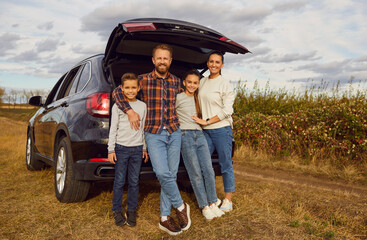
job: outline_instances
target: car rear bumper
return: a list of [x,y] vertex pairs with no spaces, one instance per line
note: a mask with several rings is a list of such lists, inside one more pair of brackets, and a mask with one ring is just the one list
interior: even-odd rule
[[[75,162],[73,166],[74,175],[76,180],[87,181],[98,181],[113,180],[114,178],[115,170],[114,165],[108,162],[100,161],[100,162],[84,160],[80,160]],[[140,175],[140,180],[155,180],[156,176],[151,166],[146,166],[142,165]],[[189,179],[185,167],[182,165],[180,165],[178,170],[177,177],[178,180],[185,179]],[[220,166],[218,163],[213,163],[213,167],[216,176],[221,175]]]

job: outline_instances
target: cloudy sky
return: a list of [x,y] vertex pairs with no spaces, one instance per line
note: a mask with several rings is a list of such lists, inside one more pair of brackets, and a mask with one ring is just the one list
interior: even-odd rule
[[0,0],[0,88],[51,89],[59,77],[74,64],[88,56],[103,52],[110,33],[118,23],[132,18],[151,17],[173,18],[192,22],[212,28],[220,32],[229,38],[247,47],[253,54],[237,55],[227,54],[223,75],[233,81],[242,80],[250,87],[257,80],[260,86],[264,86],[268,80],[271,88],[301,88],[313,82],[325,81],[332,84],[338,81],[346,85],[352,77],[355,82],[362,81],[362,87],[366,87],[367,71],[367,3],[363,0],[260,0],[256,1],[244,0],[188,0],[182,1],[160,0],[113,0],[107,1],[91,0]]

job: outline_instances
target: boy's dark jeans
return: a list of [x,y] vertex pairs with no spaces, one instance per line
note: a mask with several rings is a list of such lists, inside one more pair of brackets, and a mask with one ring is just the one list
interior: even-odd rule
[[142,161],[142,152],[143,146],[131,147],[127,147],[120,145],[116,144],[115,151],[117,159],[115,165],[115,175],[113,189],[113,204],[112,211],[122,211],[123,188],[125,183],[126,175],[128,180],[127,205],[127,211],[136,211],[137,206],[138,202],[139,184],[139,178]]

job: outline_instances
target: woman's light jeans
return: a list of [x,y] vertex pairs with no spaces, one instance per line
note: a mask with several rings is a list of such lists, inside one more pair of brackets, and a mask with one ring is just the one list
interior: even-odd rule
[[233,139],[232,130],[230,126],[226,126],[228,127],[224,127],[216,129],[203,129],[204,133],[207,140],[208,146],[211,154],[216,150],[218,154],[219,162],[221,169],[222,176],[223,180],[224,190],[225,193],[230,193],[235,191],[235,181],[232,161],[231,156],[232,158],[232,145]]

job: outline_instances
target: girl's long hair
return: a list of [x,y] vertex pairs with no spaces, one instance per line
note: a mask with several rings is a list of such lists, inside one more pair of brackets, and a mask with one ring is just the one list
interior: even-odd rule
[[[198,118],[202,118],[201,108],[200,107],[198,97],[198,93],[199,89],[196,89],[196,91],[194,93],[195,109],[196,107],[197,116]],[[198,77],[200,81],[201,75],[198,71],[199,70],[194,69],[187,71],[184,77],[184,81],[186,80],[187,76],[192,75],[194,75]],[[185,88],[186,90],[186,87]]]

